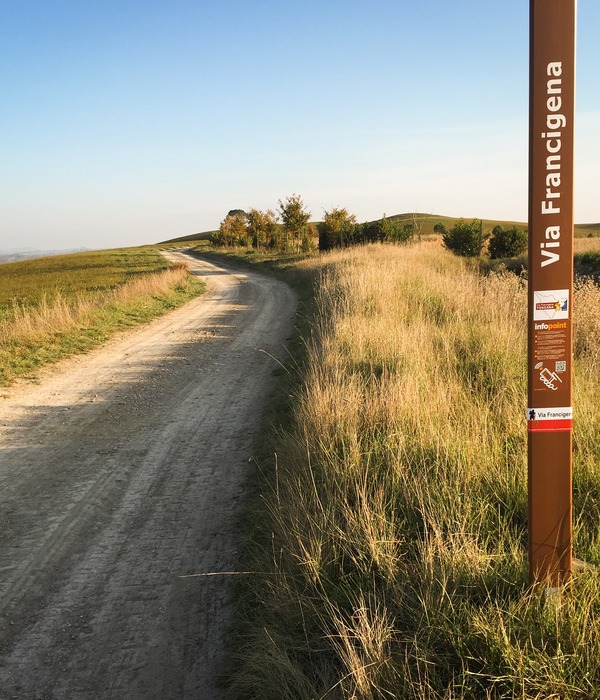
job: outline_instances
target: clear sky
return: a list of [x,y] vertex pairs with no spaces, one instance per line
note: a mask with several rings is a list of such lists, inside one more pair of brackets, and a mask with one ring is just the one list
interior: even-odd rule
[[[102,248],[150,243],[215,228],[231,208],[276,208],[278,200],[298,192],[316,220],[331,206],[345,207],[361,221],[408,210],[467,217],[527,220],[527,172],[529,3],[525,0],[167,0],[0,0],[0,248]],[[576,153],[576,221],[599,222],[600,128],[600,1],[579,0]]]

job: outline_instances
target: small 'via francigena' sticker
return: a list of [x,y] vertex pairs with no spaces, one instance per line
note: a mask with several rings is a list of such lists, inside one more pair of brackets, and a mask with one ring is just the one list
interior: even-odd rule
[[572,430],[573,420],[573,412],[572,407],[555,407],[551,408],[528,408],[527,412],[528,432],[559,432]]

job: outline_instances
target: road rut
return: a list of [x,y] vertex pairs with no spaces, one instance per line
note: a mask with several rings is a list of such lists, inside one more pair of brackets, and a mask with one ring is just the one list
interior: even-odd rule
[[0,696],[10,698],[220,699],[218,679],[230,606],[228,576],[193,577],[189,574],[235,571],[238,509],[247,484],[249,466],[277,359],[285,355],[285,342],[292,332],[296,298],[285,284],[247,271],[234,271],[173,252],[172,259],[185,259],[194,273],[207,278],[207,293],[148,326],[122,336],[86,356],[75,358],[44,374],[38,385],[21,384],[4,392],[0,405]]

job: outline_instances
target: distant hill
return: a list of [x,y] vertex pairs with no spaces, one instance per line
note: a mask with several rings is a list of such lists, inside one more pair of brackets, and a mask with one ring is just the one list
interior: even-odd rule
[[[462,218],[468,221],[481,217],[451,217],[443,215],[419,213],[405,213],[390,216],[387,218],[407,223],[415,223],[422,226],[421,235],[434,235],[434,226],[439,223],[443,224],[448,230],[453,226]],[[527,224],[523,222],[503,220],[494,220],[482,219],[483,227],[484,232],[492,230],[495,226],[500,225],[506,228],[515,227],[527,230]]]
[[[407,223],[413,223],[416,219],[417,223],[422,223],[422,235],[430,235],[434,233],[433,228],[437,223],[441,223],[450,229],[461,217],[449,217],[442,215],[418,213],[405,213],[391,216],[389,218],[395,220],[403,221]],[[527,231],[528,227],[527,222],[523,222],[508,220],[494,220],[482,219],[484,233],[490,231],[499,224],[505,228],[515,227]],[[576,237],[600,237],[600,223],[594,224],[575,224],[574,231]],[[471,220],[478,217],[462,217],[467,220]]]
[[200,242],[202,241],[207,242],[214,233],[217,233],[217,231],[207,231],[205,232],[191,234],[166,240],[159,243],[157,245],[173,244],[177,243]]
[[81,248],[54,250],[45,250],[26,248],[0,249],[0,263],[13,262],[17,262],[21,260],[58,255],[80,252],[84,252],[88,250],[87,248]]
[[575,224],[575,237],[600,237],[600,222],[595,224]]

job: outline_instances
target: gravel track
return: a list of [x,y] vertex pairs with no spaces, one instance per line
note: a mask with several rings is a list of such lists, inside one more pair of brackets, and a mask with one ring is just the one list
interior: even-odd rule
[[44,373],[37,385],[23,383],[4,391],[0,403],[0,698],[122,699],[221,698],[218,680],[231,604],[228,598],[231,577],[188,575],[236,570],[237,519],[265,403],[273,384],[273,372],[292,330],[297,299],[285,284],[251,272],[227,269],[173,251],[168,257],[188,262],[193,273],[207,278],[207,293],[145,327],[125,334],[92,353],[69,360]]

